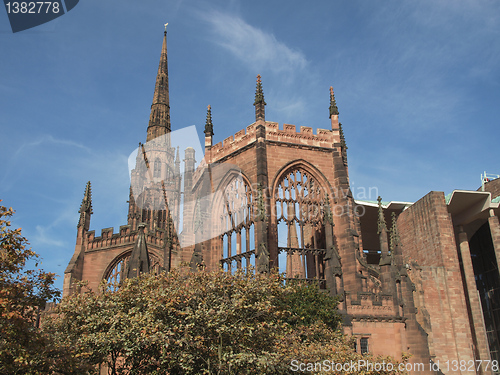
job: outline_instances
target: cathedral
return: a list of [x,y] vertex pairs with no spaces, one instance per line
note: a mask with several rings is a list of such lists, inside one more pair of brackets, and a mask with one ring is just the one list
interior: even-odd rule
[[500,358],[500,179],[485,179],[478,191],[455,190],[450,195],[433,190],[416,202],[362,201],[354,199],[349,182],[347,149],[334,93],[331,87],[327,129],[319,129],[267,121],[265,114],[266,105],[261,77],[257,75],[254,121],[245,128],[213,145],[214,128],[210,105],[207,111],[203,155],[198,155],[193,147],[180,150],[171,129],[167,53],[167,34],[165,30],[145,143],[139,143],[131,176],[127,223],[116,232],[111,228],[102,229],[100,235],[89,229],[92,212],[91,183],[87,184],[79,213],[75,250],[64,275],[64,296],[78,292],[75,284],[85,279],[94,290],[103,279],[114,284],[146,272],[165,272],[183,265],[211,270],[221,267],[230,272],[241,268],[264,274],[278,267],[289,278],[305,280],[340,298],[339,308],[344,320],[344,333],[355,337],[357,352],[400,357],[402,353],[411,353],[412,372],[423,374],[471,374],[496,374],[495,368],[476,365]]

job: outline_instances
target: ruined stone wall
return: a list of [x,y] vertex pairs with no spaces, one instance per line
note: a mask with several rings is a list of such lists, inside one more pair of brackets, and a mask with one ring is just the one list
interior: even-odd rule
[[[106,228],[101,231],[101,236],[95,237],[95,231],[91,231],[86,234],[83,270],[82,275],[82,280],[88,281],[88,285],[92,290],[97,290],[99,284],[106,275],[105,275],[116,259],[132,250],[138,234],[138,231],[131,231],[129,226],[125,225],[120,227],[119,233],[113,233],[113,228]],[[146,233],[147,246],[150,253],[163,264],[164,253],[163,246],[163,240],[160,234],[152,231]]]
[[[417,319],[428,335],[430,354],[435,363],[438,360],[442,362],[457,360],[474,360],[472,345],[469,316],[466,309],[465,298],[453,228],[447,209],[443,192],[430,192],[399,215],[398,224],[403,250],[404,261],[409,265],[410,269],[408,273],[416,288],[415,297],[415,303],[418,310]],[[463,372],[452,372],[458,374]]]

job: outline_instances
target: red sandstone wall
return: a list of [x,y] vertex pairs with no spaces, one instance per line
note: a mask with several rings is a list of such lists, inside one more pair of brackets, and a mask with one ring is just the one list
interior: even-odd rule
[[[91,231],[86,234],[87,238],[86,249],[84,255],[84,263],[82,276],[82,280],[88,281],[90,289],[97,290],[99,284],[105,275],[106,270],[115,259],[124,253],[132,250],[137,237],[137,232],[130,232],[127,226],[122,226],[119,233],[113,234],[113,228],[103,229],[100,237],[95,237],[95,232]],[[151,232],[146,233],[148,251],[151,253],[163,264],[163,248],[160,239]]]
[[397,359],[401,359],[401,354],[406,347],[405,330],[404,322],[388,322],[366,321],[356,321],[344,333],[353,335],[359,339],[363,337],[368,338],[369,352],[375,355],[387,356],[391,356]]
[[[495,198],[499,196],[500,196],[500,178],[495,179],[495,180],[485,183],[484,187],[486,192],[491,192],[491,196],[493,200]],[[480,188],[477,190],[479,191],[482,189]]]
[[[452,223],[448,213],[443,192],[430,192],[400,215],[398,221],[398,227],[400,232],[405,263],[417,262],[420,267],[413,267],[409,274],[417,289],[415,294],[416,302],[420,306],[417,317],[429,335],[429,343],[431,358],[442,363],[446,361],[461,360],[469,361],[474,359],[471,347],[470,323],[468,318]],[[460,374],[463,372],[453,372],[453,374]]]
[[[295,125],[284,124],[281,131],[277,123],[266,122],[266,141],[267,172],[269,190],[267,194],[272,196],[273,185],[284,167],[289,163],[299,160],[304,164],[322,172],[317,174],[318,182],[324,185],[328,185],[328,181],[333,181],[335,177],[333,165],[333,154],[336,150],[333,146],[333,134],[329,131],[318,129],[316,135],[310,127],[301,127],[297,133]],[[258,166],[256,162],[258,142],[256,138],[255,123],[242,130],[235,134],[237,135],[226,138],[223,143],[219,143],[213,146],[209,152],[209,158],[211,162],[226,163],[236,165],[242,172],[254,189],[256,189],[257,183]],[[211,249],[206,248],[203,255],[209,268],[218,267],[218,263],[220,250],[217,246],[216,241],[212,241]],[[196,184],[197,180],[201,175],[195,172],[193,184]],[[270,214],[273,214],[275,207],[270,207]],[[277,235],[271,230],[270,237]],[[333,192],[328,187],[329,193]],[[221,178],[215,178],[217,182]],[[342,226],[339,222],[337,227]],[[214,189],[219,188],[214,185]]]

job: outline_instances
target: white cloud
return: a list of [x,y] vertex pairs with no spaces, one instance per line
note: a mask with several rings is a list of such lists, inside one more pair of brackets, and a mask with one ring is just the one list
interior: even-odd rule
[[53,235],[55,234],[50,232],[52,232],[52,227],[55,225],[53,224],[48,227],[37,225],[36,228],[36,233],[31,241],[34,247],[37,248],[43,246],[48,246],[65,247],[67,244],[63,241],[57,239],[58,235]]
[[250,66],[251,69],[259,71],[264,69],[268,69],[275,73],[286,72],[303,69],[307,66],[307,61],[304,55],[299,51],[294,50],[283,43],[277,40],[273,34],[266,32],[247,23],[239,16],[218,11],[209,11],[211,12],[200,13],[199,17],[210,24],[217,38],[216,43],[228,50],[236,57],[246,64]]
[[14,154],[14,157],[19,155],[25,150],[43,144],[50,144],[70,146],[79,148],[85,151],[90,152],[89,148],[83,145],[73,141],[54,138],[52,135],[43,135],[38,139],[30,142],[26,142],[22,144]]

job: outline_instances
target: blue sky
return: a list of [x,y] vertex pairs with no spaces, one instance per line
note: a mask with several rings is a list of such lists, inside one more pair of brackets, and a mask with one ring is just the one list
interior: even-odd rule
[[113,1],[82,0],[71,12],[47,24],[12,35],[5,10],[0,10],[0,137],[1,143],[0,200],[17,211],[13,224],[22,227],[34,250],[43,256],[43,268],[61,275],[57,285],[62,288],[62,275],[74,249],[78,212],[87,180],[92,181],[94,214],[90,226],[99,234],[102,228],[125,225],[129,184],[127,158],[140,141],[144,142],[163,36],[163,23],[168,22],[168,47],[172,130],[195,125],[202,136],[207,104],[211,104],[216,143],[254,122],[255,76],[261,73],[267,106],[266,120],[328,129],[329,86],[333,85],[347,142],[350,178],[354,189],[375,187],[384,200],[415,201],[432,190],[477,189],[482,171],[500,174],[498,147],[500,108],[500,2],[479,0],[295,1],[280,2],[260,1]]

